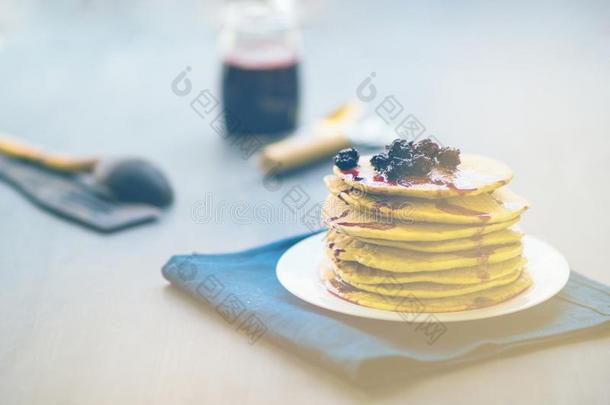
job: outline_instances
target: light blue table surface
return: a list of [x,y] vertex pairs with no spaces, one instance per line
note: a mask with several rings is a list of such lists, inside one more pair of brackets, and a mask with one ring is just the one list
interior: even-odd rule
[[[100,236],[54,218],[34,208],[11,189],[0,184],[0,403],[220,403],[223,399],[245,403],[338,403],[361,402],[415,403],[433,398],[438,402],[537,403],[608,403],[609,336],[480,364],[421,379],[396,392],[365,393],[326,372],[262,343],[251,346],[212,311],[201,310],[161,279],[160,268],[173,253],[233,251],[307,231],[300,218],[304,212],[291,213],[282,202],[296,186],[310,197],[303,211],[326,196],[321,177],[331,169],[328,162],[266,187],[254,159],[242,159],[239,149],[226,144],[189,106],[190,97],[177,97],[169,84],[188,65],[194,93],[207,88],[217,93],[219,65],[215,39],[219,2],[193,1],[180,2],[16,1],[0,1],[0,130],[69,154],[143,155],[157,162],[171,177],[177,193],[176,205],[159,223],[109,237]],[[347,1],[311,1],[304,31],[302,122],[309,122],[354,95],[359,83],[373,71],[380,98],[393,95],[442,142],[506,161],[516,171],[512,188],[533,202],[522,222],[525,231],[547,240],[565,254],[574,270],[603,283],[610,283],[608,166],[610,162],[610,3],[602,1],[568,2],[447,2]],[[196,209],[209,200],[215,215],[210,219]]]

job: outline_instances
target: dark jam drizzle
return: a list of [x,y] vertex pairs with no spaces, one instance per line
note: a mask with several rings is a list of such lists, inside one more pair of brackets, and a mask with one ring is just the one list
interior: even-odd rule
[[340,298],[345,299],[343,300],[349,301],[345,298],[337,294],[344,294],[349,293],[356,292],[360,291],[358,289],[344,282],[344,281],[335,278],[328,280],[329,283],[335,291],[331,290],[329,291]]
[[446,187],[455,191],[460,195],[463,195],[472,192],[476,191],[476,188],[460,188],[456,186],[453,182],[448,182],[444,184]]
[[373,176],[373,181],[387,184],[392,185],[398,185],[398,183],[397,181],[389,180],[384,176],[379,174]]
[[338,222],[337,225],[349,227],[358,227],[370,229],[382,230],[386,230],[394,228],[396,225],[392,223],[367,223],[345,222]]
[[473,216],[478,217],[481,221],[486,222],[490,220],[491,216],[487,213],[471,209],[454,204],[453,204],[446,200],[440,200],[435,203],[436,208],[444,212],[456,215],[467,216]]
[[491,305],[493,302],[493,300],[487,297],[483,296],[479,296],[474,299],[474,308]]
[[489,281],[490,279],[490,275],[488,272],[484,271],[478,271],[476,274],[478,278],[482,281]]
[[469,258],[477,258],[477,264],[481,265],[488,263],[490,256],[495,250],[495,248],[480,248],[475,250],[469,251],[457,252],[458,256]]
[[373,209],[378,210],[379,210],[382,208],[386,208],[391,210],[395,209],[389,202],[385,201],[375,201],[373,204]]
[[347,175],[351,175],[353,180],[356,181],[360,181],[364,179],[364,178],[359,176],[360,172],[359,169],[355,168],[354,169],[342,170],[341,169],[342,174]]
[[481,232],[477,232],[477,233],[470,237],[470,238],[472,241],[476,241],[481,242],[483,237],[483,233]]
[[495,252],[496,248],[494,247],[484,247],[479,249],[466,251],[456,252],[456,254],[462,257],[472,258],[477,257],[484,256],[488,256],[493,253]]
[[[372,176],[372,181],[375,182],[395,186],[397,185],[408,188],[417,185],[428,184],[432,184],[440,186],[444,186],[449,189],[456,191],[460,195],[464,195],[476,191],[477,187],[468,187],[458,186],[455,181],[452,180],[456,178],[457,172],[451,172],[434,170],[426,176],[408,176],[403,179],[397,180],[388,180],[385,175],[377,173]],[[342,170],[341,173],[352,176],[353,180],[358,181],[362,181],[366,179],[360,176],[360,170],[356,169],[349,170]]]
[[328,218],[328,222],[334,222],[339,219],[346,217],[349,213],[349,210],[344,210],[340,215]]
[[338,198],[344,203],[347,205],[349,205],[349,204],[345,199],[343,196],[343,194],[349,194],[349,193],[344,191],[340,191],[337,195],[337,199]]
[[378,211],[383,208],[390,210],[397,210],[404,209],[409,210],[413,208],[413,203],[409,200],[392,199],[390,200],[378,200],[373,202],[373,209]]

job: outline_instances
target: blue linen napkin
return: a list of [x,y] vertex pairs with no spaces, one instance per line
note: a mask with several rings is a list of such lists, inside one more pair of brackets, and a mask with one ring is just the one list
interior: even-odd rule
[[549,301],[524,311],[491,319],[442,324],[433,316],[416,320],[405,318],[405,322],[392,322],[364,319],[334,313],[313,306],[295,297],[281,286],[275,275],[276,262],[288,248],[311,234],[305,234],[236,253],[179,255],[172,257],[162,270],[164,277],[174,285],[186,291],[215,308],[222,318],[253,344],[261,338],[292,349],[307,358],[317,360],[354,379],[368,379],[372,375],[385,378],[411,375],[443,366],[457,365],[489,357],[513,348],[555,340],[588,328],[608,329],[610,317],[610,288],[574,272],[565,288]]

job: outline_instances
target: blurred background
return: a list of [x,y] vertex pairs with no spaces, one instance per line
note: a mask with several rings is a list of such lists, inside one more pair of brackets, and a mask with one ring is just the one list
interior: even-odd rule
[[[361,1],[295,1],[295,29],[300,35],[297,52],[299,85],[297,124],[306,126],[356,95],[356,88],[374,71],[379,98],[392,95],[425,126],[427,134],[464,151],[480,153],[506,161],[515,171],[514,189],[531,200],[533,207],[523,218],[525,231],[545,238],[565,253],[574,268],[586,274],[610,261],[608,241],[610,195],[607,176],[610,153],[610,3],[605,1],[467,2]],[[32,207],[4,185],[0,189],[0,212],[11,213],[2,230],[11,234],[2,249],[53,249],[61,251],[56,260],[80,260],[76,251],[50,246],[49,239],[69,240],[118,261],[125,249],[152,256],[150,262],[159,264],[176,252],[232,250],[308,230],[302,219],[303,212],[286,214],[282,199],[297,185],[308,195],[307,209],[326,195],[321,179],[331,168],[330,159],[282,178],[274,187],[266,186],[255,155],[244,159],[242,152],[214,130],[209,121],[192,110],[190,102],[199,91],[207,89],[217,96],[222,95],[223,49],[221,30],[225,24],[226,3],[219,1],[0,1],[0,131],[66,153],[78,155],[140,155],[157,163],[171,178],[177,201],[160,223],[108,238],[100,245],[98,236],[64,224]],[[220,220],[198,221],[192,213],[210,192],[215,204],[242,202],[279,210],[271,221],[241,220],[222,214]],[[192,90],[188,97],[177,95],[171,84],[187,67]],[[2,264],[13,265],[17,259],[1,257]],[[20,258],[31,265],[39,264],[38,259]],[[606,274],[601,281],[610,282],[610,274]]]

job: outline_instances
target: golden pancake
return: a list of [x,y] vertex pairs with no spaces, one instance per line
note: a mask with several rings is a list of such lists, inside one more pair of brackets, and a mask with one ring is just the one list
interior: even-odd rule
[[360,187],[367,193],[396,195],[406,197],[433,199],[476,195],[490,192],[509,183],[513,175],[512,170],[502,162],[489,158],[477,155],[461,154],[461,163],[455,171],[449,171],[436,167],[425,177],[409,177],[397,182],[389,182],[375,171],[369,161],[371,156],[362,156],[359,161],[359,165],[353,169],[343,171],[334,165],[334,173],[345,181],[349,186]]
[[505,275],[495,279],[473,284],[443,284],[423,282],[401,284],[397,283],[390,279],[385,283],[381,284],[371,284],[348,281],[344,279],[335,271],[337,279],[360,290],[379,294],[390,297],[405,297],[414,296],[417,298],[441,298],[452,297],[472,293],[508,284],[513,282],[519,277],[522,269],[518,267],[517,269]]
[[372,284],[387,284],[389,279],[393,283],[401,284],[423,282],[432,283],[466,285],[467,284],[475,284],[491,280],[497,279],[524,267],[526,260],[520,256],[516,257],[500,262],[492,264],[484,264],[475,266],[458,268],[442,271],[433,271],[402,273],[384,271],[365,266],[359,263],[350,261],[334,260],[330,254],[328,257],[332,263],[334,271],[340,276],[340,278],[351,284],[359,283]]
[[390,297],[357,289],[336,278],[334,273],[326,262],[322,269],[322,278],[328,290],[339,297],[356,304],[378,309],[400,312],[412,320],[422,313],[449,312],[475,309],[494,305],[507,300],[526,290],[531,284],[531,277],[523,270],[517,280],[509,284],[453,297],[441,298],[418,298],[413,295],[406,297]]
[[353,208],[373,213],[376,212],[388,218],[410,221],[455,224],[470,224],[495,223],[509,221],[521,215],[528,207],[528,202],[504,187],[498,189],[490,193],[484,193],[473,196],[457,197],[448,199],[430,200],[418,198],[411,198],[407,199],[401,196],[363,193],[362,187],[352,187],[343,180],[336,176],[327,176],[323,179],[329,191]]
[[506,229],[474,237],[440,241],[420,242],[396,241],[383,239],[361,238],[355,238],[362,242],[416,251],[431,253],[442,253],[478,249],[483,247],[498,246],[509,244],[518,243],[522,237],[522,233],[512,229]]
[[331,228],[335,228],[354,237],[365,239],[382,239],[400,241],[438,241],[474,237],[505,229],[515,224],[518,218],[509,221],[491,224],[471,225],[442,224],[434,223],[406,223],[396,220],[391,220],[385,217],[371,213],[356,210],[332,194],[327,197],[322,210],[323,221]]
[[498,247],[490,247],[458,252],[446,253],[425,253],[364,243],[345,235],[329,230],[326,245],[336,259],[350,261],[355,261],[366,266],[381,270],[396,272],[413,272],[446,270],[455,268],[497,263],[521,255],[522,251],[522,242]]

